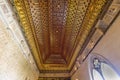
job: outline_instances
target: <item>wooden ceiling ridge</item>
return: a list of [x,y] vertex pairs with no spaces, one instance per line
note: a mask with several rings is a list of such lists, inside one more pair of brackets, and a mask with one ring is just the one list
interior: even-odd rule
[[38,67],[40,71],[45,72],[54,71],[59,72],[64,71],[62,72],[70,71],[78,54],[82,47],[90,32],[93,28],[94,23],[102,10],[102,8],[108,0],[96,0],[92,1],[88,0],[14,0],[14,4],[15,6],[20,19],[20,23],[21,23],[28,42],[30,46],[34,57]]

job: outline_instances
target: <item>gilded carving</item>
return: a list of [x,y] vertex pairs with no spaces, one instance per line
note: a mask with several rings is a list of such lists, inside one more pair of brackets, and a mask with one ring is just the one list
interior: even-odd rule
[[[33,55],[40,70],[41,71],[46,71],[51,70],[60,71],[60,70],[64,71],[68,71],[71,69],[73,62],[74,64],[75,59],[84,43],[88,35],[93,27],[93,25],[101,12],[103,7],[108,0],[66,0],[68,1],[64,0],[39,0],[35,2],[32,0],[14,0],[14,4],[20,19],[20,23],[21,23],[26,37],[33,53]],[[60,63],[59,65],[56,61],[57,61],[57,59]],[[59,57],[57,58],[55,60],[55,57]],[[54,4],[55,6],[52,5]]]

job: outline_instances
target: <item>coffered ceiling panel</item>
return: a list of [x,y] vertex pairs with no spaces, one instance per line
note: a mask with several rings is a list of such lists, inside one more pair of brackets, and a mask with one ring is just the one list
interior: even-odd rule
[[74,63],[75,59],[79,53],[79,52],[90,32],[94,27],[93,26],[104,6],[107,1],[108,0],[13,0],[13,3],[12,3],[15,10],[14,10],[17,14],[18,15],[18,19],[20,22],[22,28],[27,40],[33,54],[35,60],[39,69],[41,72],[50,71],[70,71]]

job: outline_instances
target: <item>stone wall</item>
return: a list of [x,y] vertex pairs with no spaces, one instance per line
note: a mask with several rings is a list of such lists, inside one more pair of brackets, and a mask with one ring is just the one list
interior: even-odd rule
[[39,74],[38,70],[36,66],[33,58],[30,51],[25,39],[23,35],[19,25],[16,19],[14,14],[10,8],[8,0],[0,0],[0,80],[37,80],[39,75]]

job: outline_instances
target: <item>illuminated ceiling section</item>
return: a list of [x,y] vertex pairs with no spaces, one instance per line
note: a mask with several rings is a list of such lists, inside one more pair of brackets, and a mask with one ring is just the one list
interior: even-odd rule
[[70,71],[75,60],[88,35],[93,28],[93,26],[101,11],[107,0],[13,0],[13,4],[19,17],[18,19],[20,19],[20,23],[24,31],[25,35],[27,39],[31,49],[33,53],[33,55],[38,66],[40,71]]

